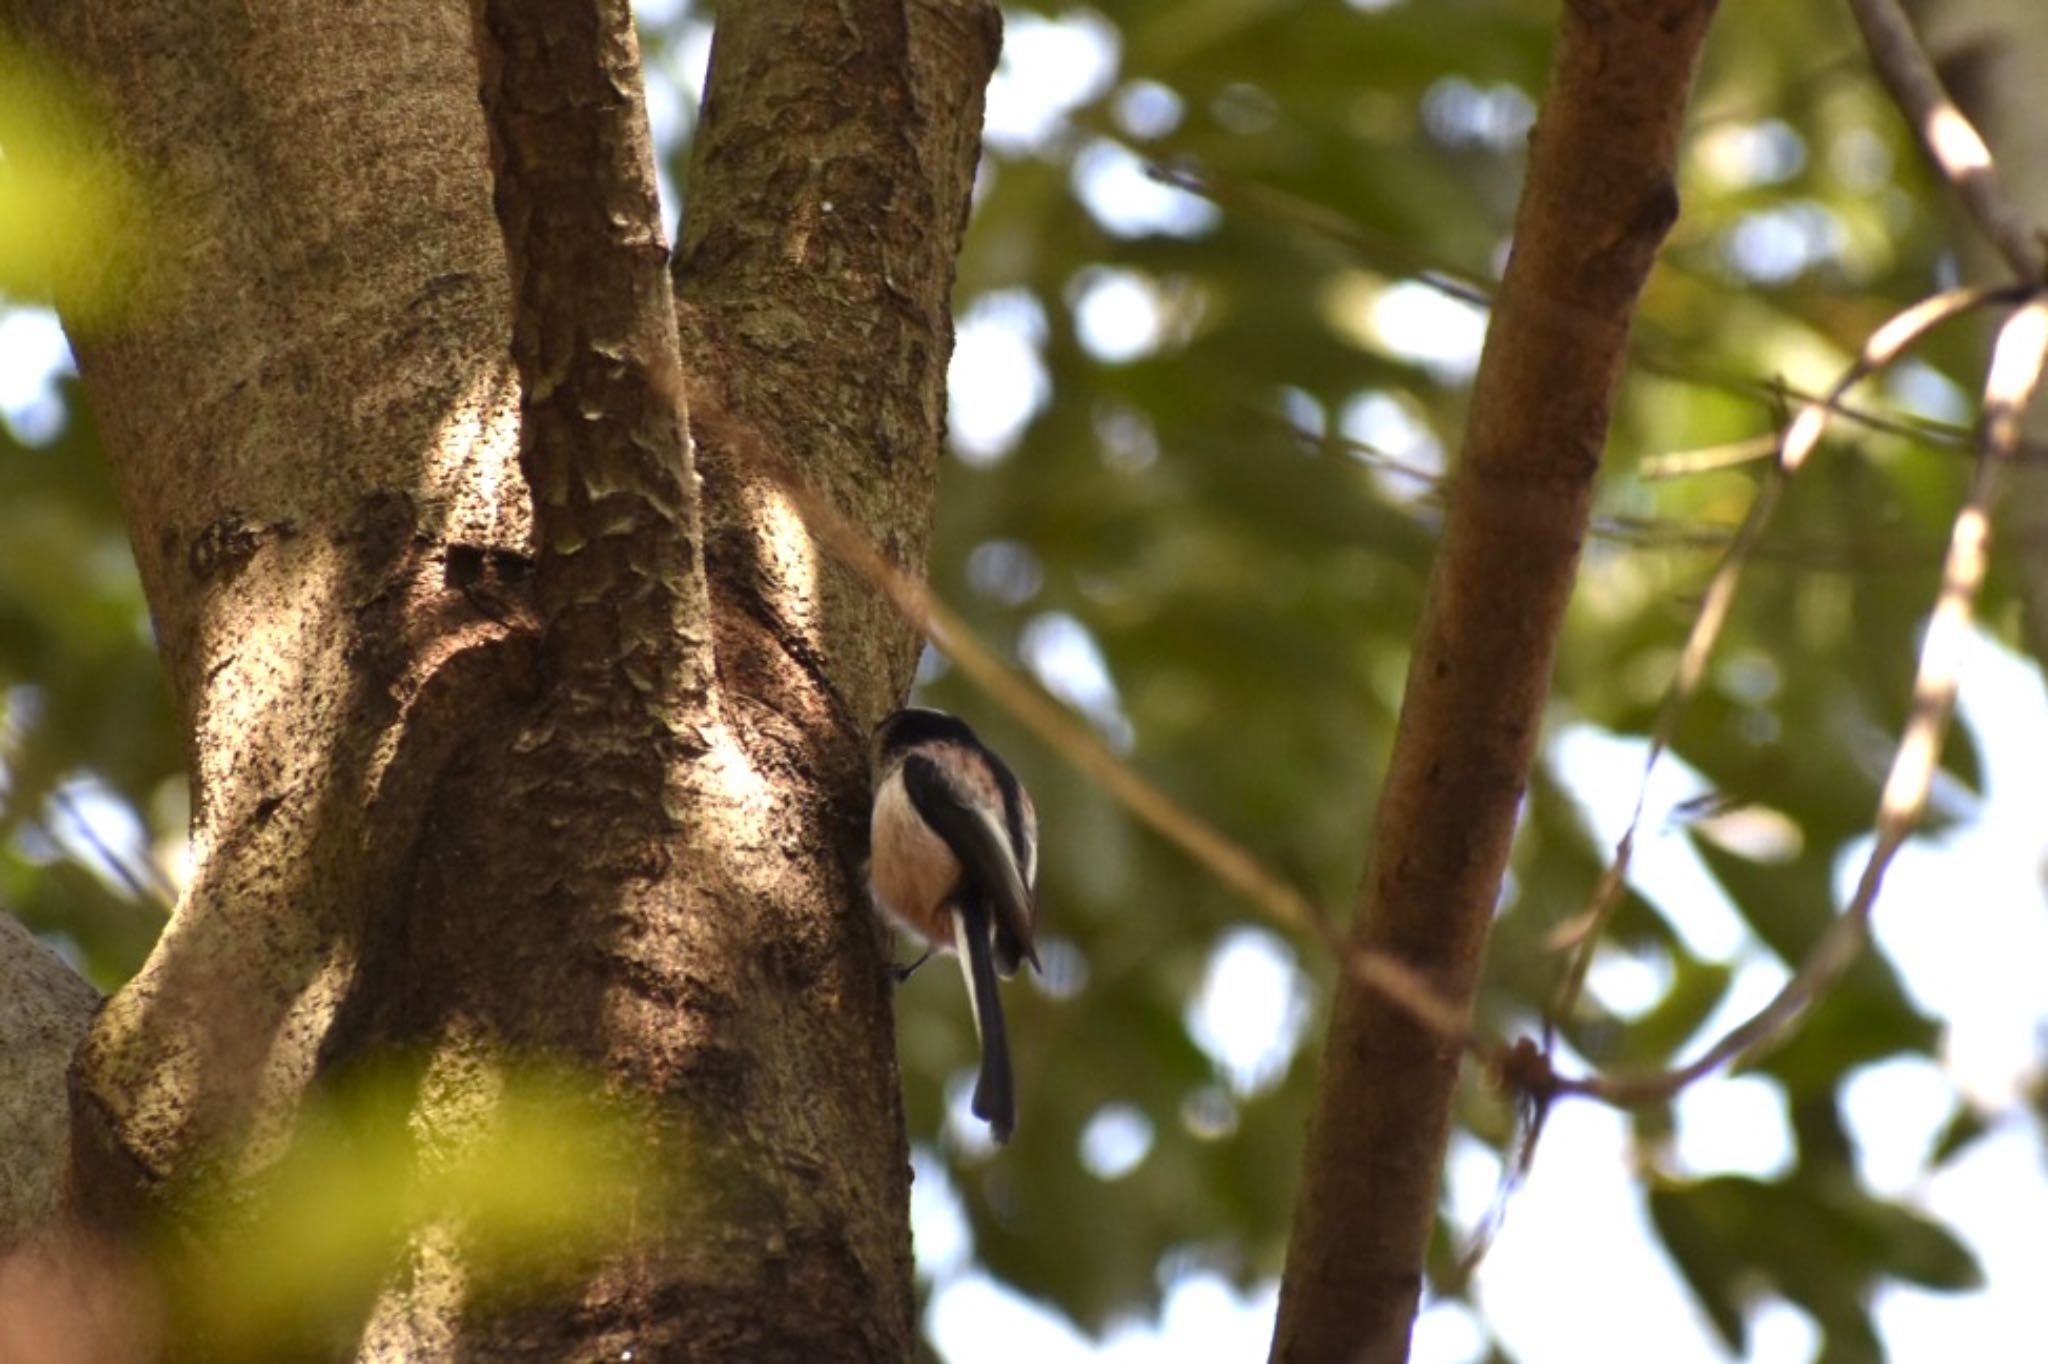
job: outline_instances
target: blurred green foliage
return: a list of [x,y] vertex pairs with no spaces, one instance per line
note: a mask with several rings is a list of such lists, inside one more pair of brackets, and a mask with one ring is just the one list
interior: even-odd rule
[[254,1189],[199,1199],[183,1209],[155,1258],[181,1331],[207,1343],[208,1357],[264,1360],[291,1357],[335,1333],[361,1330],[365,1311],[399,1271],[430,1301],[438,1291],[499,1301],[556,1281],[630,1234],[669,1234],[673,1172],[658,1141],[622,1107],[573,1076],[541,1066],[473,1066],[452,1086],[390,1064],[328,1088],[307,1105]]
[[[964,356],[931,575],[945,596],[1096,720],[1139,768],[1328,904],[1346,906],[1357,882],[1437,523],[1434,474],[1463,428],[1476,309],[1505,256],[1528,125],[1544,79],[1555,6],[1527,0],[1134,0],[1093,10],[1015,11],[957,297]],[[1093,1327],[1146,1307],[1177,1271],[1207,1267],[1249,1283],[1279,1271],[1331,971],[1312,946],[1243,931],[1250,913],[929,661],[926,695],[971,717],[1027,778],[1044,816],[1047,978],[1011,992],[1023,1111],[1016,1143],[995,1155],[959,1117],[974,1040],[954,984],[928,972],[899,995],[909,1123],[948,1162],[988,1269]],[[1719,545],[1754,494],[1754,465],[1659,482],[1639,476],[1645,459],[1770,433],[1794,392],[1820,389],[1887,314],[1941,285],[1954,269],[1950,221],[1836,6],[1724,5],[1699,84],[1682,173],[1683,213],[1643,303],[1600,490],[1599,521],[1560,658],[1553,724],[1645,733]],[[1708,953],[1684,930],[1684,892],[1639,885],[1610,928],[1611,954],[1651,965],[1656,997],[1624,1012],[1593,990],[1564,1030],[1575,1051],[1602,1065],[1656,1065],[1695,1047],[1746,959],[1795,961],[1833,913],[1836,866],[1867,829],[1962,476],[1983,335],[1967,323],[1937,334],[1902,373],[1857,395],[1886,425],[1845,422],[1792,492],[1751,568],[1715,668],[1674,747],[1727,809],[1770,812],[1791,835],[1762,850],[1683,819],[1642,834],[1694,846],[1751,938],[1739,960]],[[162,911],[147,870],[112,871],[62,800],[112,802],[162,851],[181,831],[180,756],[85,404],[66,382],[68,425],[39,444],[0,428],[0,700],[6,719],[0,899],[111,986],[137,965]],[[1869,1290],[1884,1280],[1957,1288],[1975,1269],[1951,1233],[1866,1185],[1840,1112],[1844,1080],[1874,1059],[1935,1053],[1941,1033],[1874,953],[1759,1071],[1784,1092],[1796,1156],[1781,1176],[1687,1179],[1672,1159],[1673,1111],[1634,1117],[1653,1225],[1716,1328],[1733,1343],[1760,1294],[1779,1295],[1810,1312],[1840,1359],[1876,1350]],[[1528,1029],[1559,978],[1551,934],[1582,909],[1608,850],[1589,834],[1586,807],[1627,809],[1633,788],[1574,789],[1555,760],[1537,773],[1494,943],[1481,1019],[1502,1034]],[[1217,969],[1224,944],[1282,974],[1265,1057],[1234,1060],[1205,1029],[1204,1001],[1258,977]],[[685,8],[646,33],[657,103],[675,109],[667,170],[687,203],[688,72],[710,20]],[[1511,1150],[1514,1115],[1475,1082],[1459,1120],[1486,1147]],[[357,1222],[339,1208],[335,1258],[392,1228],[376,1203]],[[1935,1157],[1950,1160],[1998,1116],[1962,1109]],[[1945,757],[1956,792],[1976,789],[1978,756],[1956,738]],[[399,1179],[325,1168],[317,1151],[299,1173],[312,1185]],[[2013,584],[1997,572],[1985,619],[2009,630]],[[374,1143],[348,1158],[403,1161]]]
[[120,268],[139,240],[133,231],[145,212],[139,179],[109,148],[87,92],[44,55],[19,48],[0,33],[0,300],[61,298],[74,325],[118,318],[134,305],[135,271]]

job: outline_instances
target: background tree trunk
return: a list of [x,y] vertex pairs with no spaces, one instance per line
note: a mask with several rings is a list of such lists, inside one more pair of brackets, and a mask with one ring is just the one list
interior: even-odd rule
[[[395,1049],[417,1063],[411,1129],[432,1149],[458,1149],[490,1102],[490,1067],[509,1056],[576,1060],[653,1117],[660,1159],[682,1168],[683,1220],[653,1225],[567,1290],[507,1311],[476,1295],[452,1241],[416,1242],[337,1349],[363,1357],[905,1359],[913,1346],[907,1181],[887,987],[859,879],[866,728],[901,697],[915,653],[912,634],[822,561],[769,487],[713,441],[701,452],[704,597],[672,640],[628,599],[582,599],[576,545],[541,544],[537,601],[505,266],[468,12],[435,0],[349,5],[10,0],[5,17],[102,85],[123,145],[163,193],[146,282],[160,303],[128,330],[72,338],[106,439],[192,760],[193,880],[146,969],[100,1013],[79,1062],[72,1144],[80,1212],[116,1231],[222,1181],[240,1189],[277,1154],[314,1081]],[[941,438],[949,292],[997,29],[985,4],[749,5],[720,27],[688,234],[685,368],[728,422],[747,424],[912,569],[920,564]],[[631,660],[716,642],[700,685],[643,694]],[[587,329],[553,340],[578,362],[603,335],[595,301]],[[563,621],[588,606],[607,624],[616,655]],[[677,465],[683,564],[697,486]],[[600,12],[631,43],[624,3],[563,12],[574,23]],[[570,439],[562,467],[590,493],[591,466]],[[506,42],[507,79],[527,54]]]

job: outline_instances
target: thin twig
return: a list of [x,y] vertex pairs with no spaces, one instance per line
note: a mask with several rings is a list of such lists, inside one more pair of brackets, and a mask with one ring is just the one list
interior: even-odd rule
[[1776,456],[1780,442],[1778,435],[1768,434],[1713,446],[1645,458],[1637,465],[1637,476],[1645,482],[1661,481],[1726,469]]
[[[1724,551],[1740,527],[1736,524],[1649,517],[1618,513],[1599,513],[1588,524],[1591,539],[1637,548],[1682,552]],[[1446,476],[1349,435],[1314,432],[1272,411],[1247,403],[1247,408],[1309,449],[1338,451],[1366,467],[1419,484],[1422,491],[1409,506],[1440,509],[1448,482]],[[1888,545],[1884,554],[1872,554],[1865,546],[1822,542],[1758,544],[1750,557],[1818,570],[1854,572],[1874,568],[1916,568],[1939,560],[1939,547],[1931,544],[1919,548]],[[1778,436],[1757,438],[1767,446],[1760,458],[1776,453]],[[1434,530],[1431,520],[1417,516],[1416,521]]]
[[[1632,349],[1632,360],[1637,369],[1669,380],[1753,401],[1777,411],[1787,403],[1824,402],[1824,396],[1789,383],[1781,376],[1766,378],[1688,361],[1653,345],[1645,344]],[[1918,413],[1886,414],[1840,402],[1831,405],[1836,418],[1883,434],[1965,451],[1975,448],[1971,429]]]
[[[1187,167],[1152,163],[1146,173],[1159,182],[1206,198],[1223,208],[1246,210],[1264,219],[1301,228],[1342,245],[1373,264],[1409,274],[1414,281],[1456,301],[1491,310],[1495,300],[1493,288],[1477,276],[1437,260],[1409,244],[1364,229],[1337,212],[1307,198],[1269,186]],[[1821,399],[1779,380],[1731,372],[1688,360],[1653,342],[1632,336],[1629,353],[1636,368],[1674,381],[1772,404],[1784,399],[1807,402]],[[1884,433],[1968,450],[1974,445],[1968,429],[1918,414],[1895,417],[1839,403],[1833,404],[1836,416]]]
[[[167,917],[178,896],[177,887],[146,849],[139,858],[132,858],[109,844],[94,823],[61,786],[51,792],[50,800],[64,816],[67,824],[139,903]],[[62,844],[55,828],[47,821],[41,821],[44,832]],[[142,870],[135,869],[139,860]]]
[[1685,1066],[1654,1073],[1558,1080],[1559,1092],[1592,1095],[1623,1106],[1660,1102],[1701,1077],[1775,1042],[1856,958],[1866,938],[1871,914],[1888,866],[1922,814],[1956,694],[1959,663],[1988,561],[1992,511],[2002,478],[2018,446],[2023,416],[2037,390],[2048,353],[2048,302],[2036,297],[2004,323],[1997,336],[1985,389],[1981,454],[1968,495],[1954,522],[1942,586],[1921,649],[1909,716],[1882,790],[1875,825],[1875,841],[1850,901],[1774,999]]
[[1368,230],[1340,212],[1301,195],[1253,181],[1224,176],[1187,166],[1154,162],[1146,165],[1146,175],[1158,183],[1207,199],[1221,207],[1245,209],[1262,219],[1300,228],[1344,246],[1363,258],[1382,263],[1393,262],[1397,270],[1412,273],[1417,281],[1451,299],[1489,310],[1494,303],[1493,288],[1473,276],[1432,258],[1426,252],[1396,237]]
[[1551,1052],[1558,1029],[1574,1010],[1601,934],[1621,898],[1646,802],[1650,777],[1705,674],[1707,663],[1726,623],[1741,576],[1789,482],[1819,444],[1842,397],[1859,381],[1895,362],[1935,326],[1975,308],[2024,299],[2031,291],[2008,286],[1956,289],[1925,299],[1898,313],[1872,333],[1859,356],[1820,399],[1805,404],[1781,438],[1778,455],[1710,583],[1654,722],[1630,818],[1585,910],[1554,933],[1553,944],[1574,952],[1544,1025],[1544,1050]]
[[[1681,1070],[1643,1074],[1562,1076],[1551,1063],[1550,1048],[1525,1038],[1511,1045],[1476,1033],[1463,1011],[1443,1001],[1426,980],[1394,958],[1353,948],[1325,911],[1260,863],[1253,855],[1131,769],[1096,736],[1023,679],[927,588],[894,566],[745,424],[707,394],[695,393],[689,406],[697,430],[768,473],[824,545],[884,596],[994,702],[1151,828],[1284,928],[1322,942],[1342,968],[1429,1030],[1481,1061],[1495,1081],[1530,1105],[1515,1165],[1525,1171],[1554,1097],[1571,1093],[1626,1108],[1656,1103],[1779,1033],[1852,960],[1863,930],[1843,923],[1867,917],[1884,869],[1867,870],[1859,898],[1775,1003]],[[1943,593],[1916,688],[1914,708],[1879,817],[1885,863],[1918,816],[1954,688],[1953,643],[1944,643],[1964,629],[1982,570],[1984,510],[1994,484],[1982,475],[1959,524]],[[1780,482],[1812,453],[1847,387],[1891,363],[1932,327],[1971,308],[2033,298],[2033,291],[2010,287],[1952,291],[1910,308],[1874,333],[1855,365],[1793,422],[1772,478]],[[2007,323],[1987,397],[1988,426],[1983,467],[2009,463],[2019,447],[2017,412],[2026,397],[2016,379],[2022,342],[2037,350],[2048,341]],[[1727,608],[1722,601],[1709,628],[1699,625],[1673,688],[1695,688]],[[1737,561],[1761,532],[1763,519],[1753,509],[1728,557]],[[2048,337],[2048,311],[2036,301],[2027,311]],[[1610,874],[1619,877],[1627,854],[1620,848]],[[1658,745],[1669,744],[1670,727],[1661,724]],[[1641,793],[1629,834],[1641,819]]]
[[1922,43],[1896,0],[1849,0],[1849,6],[1862,33],[1880,79],[1912,124],[1927,153],[1978,228],[2020,279],[2035,283],[2048,278],[2048,250],[2039,231],[2004,188],[1989,149],[1976,128],[1948,96]]
[[[107,871],[126,887],[136,901],[166,916],[178,899],[178,887],[145,848],[139,859],[131,859],[107,843],[96,827],[61,783],[50,786],[44,799],[62,815],[79,840],[96,855]],[[33,810],[14,810],[14,802],[22,793],[11,788],[0,793],[0,828],[18,818],[62,848],[66,841],[54,824]],[[12,767],[12,755],[28,742],[24,729],[10,716],[0,715],[0,758]],[[73,860],[83,861],[70,849]],[[141,871],[134,865],[139,860]]]

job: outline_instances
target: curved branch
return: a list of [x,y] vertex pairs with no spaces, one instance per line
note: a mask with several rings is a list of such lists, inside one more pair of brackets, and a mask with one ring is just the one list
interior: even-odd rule
[[2039,283],[2048,273],[2048,249],[2039,226],[2030,220],[2001,182],[1995,163],[1982,136],[1949,96],[1911,24],[1895,0],[1849,0],[1880,78],[1916,131],[1925,150],[1981,232],[2022,280]]

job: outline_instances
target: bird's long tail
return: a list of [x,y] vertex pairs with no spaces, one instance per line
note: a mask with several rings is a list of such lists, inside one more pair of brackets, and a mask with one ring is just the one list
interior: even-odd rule
[[1005,1028],[992,953],[992,922],[988,906],[977,897],[970,897],[953,911],[956,945],[971,1001],[982,1053],[980,1073],[972,1101],[972,1112],[989,1123],[993,1137],[1000,1143],[1009,1141],[1015,1126],[1015,1095]]

